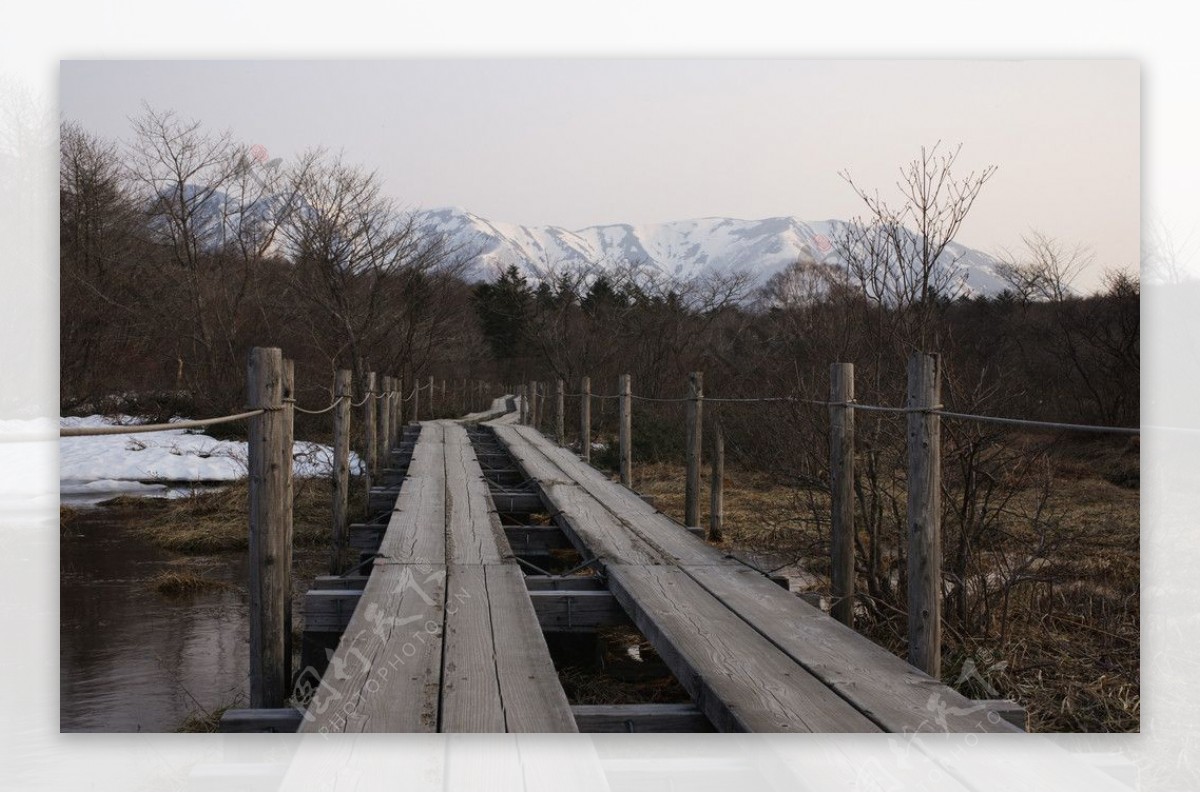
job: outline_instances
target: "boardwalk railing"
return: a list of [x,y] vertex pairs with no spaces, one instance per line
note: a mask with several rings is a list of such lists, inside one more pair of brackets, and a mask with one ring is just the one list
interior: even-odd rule
[[[853,363],[832,363],[829,399],[812,399],[796,395],[725,398],[705,396],[702,372],[689,373],[686,398],[660,398],[634,394],[629,373],[620,375],[616,394],[593,394],[590,377],[582,376],[578,393],[566,393],[563,379],[554,384],[553,436],[563,445],[564,397],[579,398],[579,454],[585,462],[590,459],[592,434],[591,409],[593,400],[618,400],[618,467],[621,484],[632,485],[633,402],[686,403],[685,448],[686,463],[685,525],[697,531],[700,518],[700,489],[703,403],[798,403],[828,407],[830,416],[831,568],[832,615],[853,628],[855,591],[854,426],[856,411],[905,415],[907,423],[907,577],[909,662],[936,678],[940,675],[942,558],[941,553],[941,418],[1014,426],[1033,431],[1059,431],[1138,435],[1140,429],[1041,421],[947,411],[941,401],[941,363],[938,354],[916,353],[909,360],[905,406],[865,405],[855,401]],[[724,437],[718,423],[713,446],[711,506],[707,537],[713,541],[721,538],[724,498]],[[544,415],[543,395],[551,392],[549,384],[532,381],[513,390],[520,395],[520,422],[540,427],[551,420]]]

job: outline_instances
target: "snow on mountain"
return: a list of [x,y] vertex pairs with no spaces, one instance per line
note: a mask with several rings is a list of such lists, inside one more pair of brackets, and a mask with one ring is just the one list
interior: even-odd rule
[[[459,208],[451,207],[417,211],[417,226],[426,233],[444,234],[450,245],[474,254],[473,277],[484,278],[512,264],[535,278],[557,267],[591,264],[604,268],[627,262],[641,262],[673,277],[688,278],[712,272],[749,272],[759,284],[800,257],[822,262],[838,262],[832,244],[846,224],[843,220],[805,221],[792,217],[747,220],[715,217],[655,224],[592,226],[574,231],[554,226],[529,226],[491,221]],[[943,255],[957,261],[965,276],[964,289],[969,294],[995,295],[1006,286],[994,271],[995,258],[954,242]]]

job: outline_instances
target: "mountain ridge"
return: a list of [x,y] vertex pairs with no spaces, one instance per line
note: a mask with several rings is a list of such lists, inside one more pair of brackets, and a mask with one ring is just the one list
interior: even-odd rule
[[[808,221],[792,216],[751,219],[712,216],[659,223],[617,223],[592,225],[573,230],[558,226],[532,226],[491,220],[459,207],[445,206],[414,211],[415,226],[425,233],[444,235],[449,245],[473,254],[469,275],[483,278],[510,265],[538,279],[560,266],[592,265],[606,270],[626,262],[640,262],[674,278],[691,278],[715,272],[747,272],[756,283],[762,283],[800,257],[823,263],[838,264],[834,241],[848,223],[837,219]],[[996,260],[992,256],[958,243],[951,243],[942,256],[958,263],[964,277],[961,286],[966,295],[996,295],[1007,286],[995,271]]]

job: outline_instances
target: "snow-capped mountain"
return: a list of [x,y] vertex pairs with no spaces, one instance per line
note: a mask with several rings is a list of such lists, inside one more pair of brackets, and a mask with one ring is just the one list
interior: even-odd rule
[[[615,224],[573,230],[552,226],[528,226],[491,221],[459,208],[440,208],[416,212],[417,226],[426,233],[444,234],[448,244],[475,254],[474,277],[484,278],[511,264],[535,277],[561,266],[591,264],[603,267],[639,261],[673,277],[687,278],[713,271],[742,271],[751,273],[760,283],[801,257],[819,262],[837,263],[833,242],[846,225],[843,220],[805,221],[792,217],[745,220],[719,217],[641,225]],[[995,258],[954,242],[943,255],[956,260],[965,277],[964,290],[969,294],[995,295],[1006,286],[994,271]]]

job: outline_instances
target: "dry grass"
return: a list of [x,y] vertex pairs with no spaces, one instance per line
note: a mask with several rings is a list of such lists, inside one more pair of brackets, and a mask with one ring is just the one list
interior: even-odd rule
[[[188,555],[202,555],[246,550],[248,546],[249,487],[247,480],[241,480],[219,490],[201,492],[178,499],[153,499],[122,497],[113,500],[107,505],[137,508],[129,510],[131,524],[139,534],[163,548]],[[294,545],[302,547],[328,544],[332,508],[328,480],[306,480],[296,479],[293,515]],[[350,497],[352,506],[359,503],[352,486]]]
[[194,570],[184,570],[176,571],[161,571],[148,581],[148,586],[160,595],[172,598],[176,598],[209,592],[229,590],[234,587],[229,583],[209,578]]
[[[1068,538],[1059,551],[1040,561],[1036,576],[1010,589],[1009,619],[1002,640],[995,620],[983,636],[963,636],[948,628],[944,633],[943,681],[976,698],[1009,697],[1027,708],[1031,730],[1047,732],[1137,732],[1140,718],[1139,504],[1137,446],[1086,442],[1071,448],[1054,460],[1054,481],[1043,513],[1052,517],[1054,528]],[[763,473],[726,467],[724,549],[765,552],[796,561],[808,571],[821,576],[819,588],[828,589],[826,493],[792,487]],[[635,467],[635,488],[655,498],[659,508],[679,521],[683,518],[685,471],[681,465],[657,464]],[[860,620],[857,629],[903,658],[905,651],[905,623],[902,613],[889,618]],[[1037,541],[1031,528],[1014,520],[993,552],[1012,555],[1029,554]],[[1011,505],[1016,512],[1033,510],[1040,494],[1032,489],[1019,492]],[[707,521],[708,491],[706,481],[701,500],[703,520]]]

